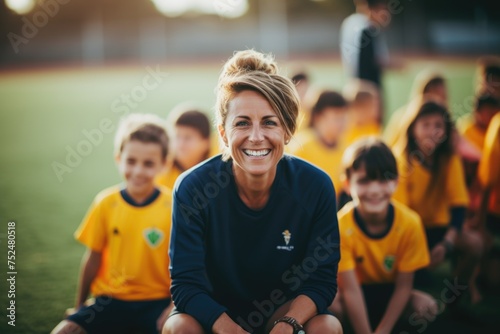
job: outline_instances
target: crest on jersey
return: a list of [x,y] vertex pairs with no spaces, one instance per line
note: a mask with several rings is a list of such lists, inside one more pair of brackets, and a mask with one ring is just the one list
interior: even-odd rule
[[143,235],[147,243],[151,248],[155,248],[159,246],[162,242],[164,238],[164,234],[163,231],[157,228],[153,227],[154,228],[148,228],[143,231]]
[[285,245],[278,245],[277,248],[278,250],[282,250],[291,251],[294,249],[294,246],[288,244],[290,243],[292,234],[291,233],[289,230],[285,230],[282,232],[284,243],[285,241]]
[[384,259],[383,263],[384,269],[389,272],[390,272],[393,270],[396,258],[392,255],[387,255]]
[[282,232],[282,233],[284,237],[285,244],[288,245],[290,241],[291,237],[291,232],[290,234],[289,230],[286,230]]

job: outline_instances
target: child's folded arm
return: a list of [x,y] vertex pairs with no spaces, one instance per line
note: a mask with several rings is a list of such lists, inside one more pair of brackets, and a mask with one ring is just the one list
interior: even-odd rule
[[346,312],[351,322],[355,333],[360,334],[364,334],[371,333],[371,330],[365,301],[363,297],[362,291],[356,276],[354,270],[344,271],[339,273],[339,285],[341,289],[342,296],[345,302]]
[[414,272],[399,272],[396,279],[394,291],[390,299],[387,309],[378,326],[375,333],[379,334],[386,333],[391,333],[392,330],[402,312],[405,308],[410,298],[411,293],[413,286],[413,282]]

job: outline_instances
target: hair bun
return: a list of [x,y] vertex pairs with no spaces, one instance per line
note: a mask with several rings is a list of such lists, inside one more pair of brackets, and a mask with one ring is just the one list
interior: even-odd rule
[[252,50],[237,51],[226,63],[221,74],[221,77],[231,76],[243,74],[250,72],[262,72],[268,74],[277,74],[278,68],[273,56],[269,54],[265,54]]

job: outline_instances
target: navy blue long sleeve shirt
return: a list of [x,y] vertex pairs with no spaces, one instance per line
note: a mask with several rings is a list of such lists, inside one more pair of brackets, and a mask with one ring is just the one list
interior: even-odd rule
[[232,171],[232,161],[224,162],[219,155],[181,175],[177,181],[174,189],[170,263],[172,281],[171,290],[177,309],[194,317],[209,332],[219,316],[226,311],[233,318],[256,311],[266,317],[281,304],[299,295],[306,295],[314,302],[319,312],[324,312],[334,299],[337,289],[337,268],[340,257],[338,223],[336,214],[335,193],[331,180],[324,172],[302,160],[287,156],[280,160],[267,204],[261,210],[253,210],[247,207],[239,197]]

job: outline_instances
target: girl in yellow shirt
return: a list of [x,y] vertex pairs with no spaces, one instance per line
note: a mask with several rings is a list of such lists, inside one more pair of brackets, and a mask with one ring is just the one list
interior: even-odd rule
[[[461,160],[455,152],[452,142],[452,135],[454,126],[447,108],[437,100],[423,99],[418,103],[413,104],[414,109],[408,111],[409,123],[403,130],[403,134],[395,145],[394,150],[399,166],[399,183],[395,193],[394,198],[407,205],[419,214],[425,227],[431,256],[430,268],[434,268],[445,260],[448,255],[455,251],[461,255],[459,263],[455,269],[459,282],[467,287],[475,266],[481,256],[483,246],[479,234],[467,228],[462,228],[465,218],[466,209],[469,202]],[[416,275],[418,280],[423,275]]]

